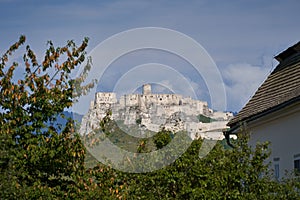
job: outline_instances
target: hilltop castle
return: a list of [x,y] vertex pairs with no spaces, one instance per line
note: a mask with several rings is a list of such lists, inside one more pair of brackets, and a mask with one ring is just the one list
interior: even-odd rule
[[[163,128],[170,130],[174,132],[181,130],[188,130],[193,138],[196,134],[202,137],[207,137],[204,135],[205,131],[226,128],[226,124],[233,115],[228,112],[215,112],[211,109],[208,108],[207,102],[196,100],[189,97],[186,98],[178,94],[154,94],[152,93],[150,84],[143,85],[143,90],[142,94],[129,94],[121,96],[119,101],[116,96],[116,93],[108,92],[99,92],[95,94],[95,99],[91,103],[88,113],[84,116],[80,130],[81,134],[87,134],[92,130],[98,127],[99,121],[106,116],[107,110],[111,110],[112,114],[111,119],[122,121],[124,125],[132,125],[137,124],[146,129],[157,132]],[[210,123],[203,123],[198,119],[199,115],[205,116],[214,120]],[[218,134],[217,139],[223,138],[223,135]]]

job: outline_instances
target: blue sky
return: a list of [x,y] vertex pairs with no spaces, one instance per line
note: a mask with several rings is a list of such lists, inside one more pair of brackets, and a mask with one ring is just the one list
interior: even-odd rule
[[[0,0],[0,51],[1,55],[22,33],[26,35],[28,44],[37,52],[38,56],[42,56],[46,48],[46,41],[51,40],[57,45],[63,45],[68,40],[73,39],[79,44],[84,37],[90,37],[88,52],[110,36],[129,29],[143,27],[162,27],[178,31],[191,37],[204,47],[216,64],[224,81],[227,99],[227,110],[239,111],[270,72],[277,64],[272,57],[299,41],[300,25],[300,14],[298,10],[300,6],[300,0],[275,0],[271,1],[261,0],[244,1],[240,0],[224,1],[219,0],[177,1],[149,1],[145,0],[111,1],[66,1]],[[106,72],[98,89],[103,91],[112,89],[111,82],[120,78],[125,71],[118,68],[123,64],[128,71],[133,59],[139,60],[138,64],[145,62],[162,62],[166,60],[170,60],[167,64],[171,66],[175,63],[182,66],[187,65],[182,61],[177,61],[178,59],[164,53],[146,51],[142,51],[132,55],[128,55],[127,59],[122,58],[114,63]],[[185,75],[194,87],[199,98],[210,102],[208,92],[202,80],[193,76],[193,70],[185,70],[178,65],[179,72]],[[172,84],[166,79],[165,86]]]

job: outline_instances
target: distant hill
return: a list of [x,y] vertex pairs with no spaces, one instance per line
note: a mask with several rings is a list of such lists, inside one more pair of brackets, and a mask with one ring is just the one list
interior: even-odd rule
[[[64,111],[63,114],[64,114],[66,118],[72,118],[74,120],[79,122],[80,123],[81,123],[83,116],[83,115],[73,112]],[[61,119],[62,120],[66,120],[64,119],[60,117]]]
[[[64,117],[63,117],[60,115],[57,116],[57,120],[52,124],[57,130],[60,124],[62,128],[63,127],[66,125],[68,119],[70,118],[74,120],[75,120],[76,123],[81,123],[83,117],[84,116],[74,112],[64,111],[63,113]],[[50,122],[46,123],[49,125],[50,125]]]

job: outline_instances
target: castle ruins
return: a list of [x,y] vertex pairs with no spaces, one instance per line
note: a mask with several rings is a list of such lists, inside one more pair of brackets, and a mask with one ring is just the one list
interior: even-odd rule
[[[87,114],[83,118],[80,130],[81,134],[87,134],[92,130],[99,127],[99,123],[101,119],[106,116],[108,110],[111,110],[111,118],[114,120],[122,121],[123,124],[128,126],[137,124],[145,129],[157,132],[163,128],[174,132],[182,130],[185,130],[189,132],[192,138],[195,138],[196,136],[219,140],[224,138],[221,130],[226,128],[226,124],[233,115],[231,112],[216,112],[209,108],[207,102],[197,100],[177,94],[154,94],[152,93],[150,84],[143,85],[143,90],[142,94],[129,94],[121,96],[119,100],[117,98],[116,93],[108,92],[99,92],[95,94],[95,99],[91,102],[89,110]],[[198,120],[200,115],[205,116],[213,120],[209,123],[204,123]]]

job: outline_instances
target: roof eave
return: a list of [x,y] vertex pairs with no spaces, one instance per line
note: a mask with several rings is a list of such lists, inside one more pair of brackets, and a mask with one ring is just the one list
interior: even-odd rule
[[292,55],[298,52],[300,52],[300,42],[299,42],[294,45],[290,47],[276,56],[274,57],[277,61],[281,62],[288,58]]
[[236,130],[240,128],[241,124],[248,123],[270,114],[281,109],[293,104],[300,101],[300,96],[295,97],[285,102],[273,107],[268,109],[264,111],[239,120],[233,123],[228,122],[230,123],[226,124],[231,127],[230,128],[228,131],[229,134],[233,134],[237,131]]

